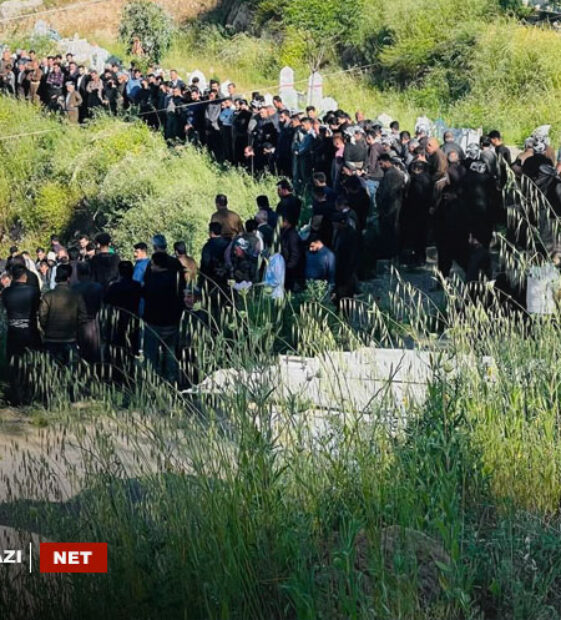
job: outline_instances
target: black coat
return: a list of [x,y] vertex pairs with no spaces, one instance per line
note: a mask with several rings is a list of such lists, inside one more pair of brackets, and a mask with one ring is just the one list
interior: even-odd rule
[[281,217],[296,226],[299,222],[302,205],[302,201],[295,195],[292,194],[281,199],[277,206],[276,211],[279,217]]
[[284,228],[281,233],[281,243],[282,255],[285,260],[286,267],[285,288],[288,290],[297,290],[304,285],[305,269],[305,253],[303,243],[296,229],[292,227],[288,228]]
[[206,285],[210,288],[218,287],[225,288],[228,277],[226,266],[225,253],[230,241],[223,237],[214,237],[209,239],[203,247],[199,269],[199,277],[200,275],[199,285],[202,287]]
[[118,267],[120,260],[119,254],[107,252],[102,252],[93,256],[90,262],[92,281],[99,283],[106,289],[110,282],[117,278],[119,274]]
[[40,301],[40,293],[36,287],[25,283],[13,282],[2,294],[2,301],[6,310],[8,323],[7,346],[7,356],[9,360],[14,356],[23,354],[26,349],[33,349],[39,346],[40,340],[37,322],[37,313]]

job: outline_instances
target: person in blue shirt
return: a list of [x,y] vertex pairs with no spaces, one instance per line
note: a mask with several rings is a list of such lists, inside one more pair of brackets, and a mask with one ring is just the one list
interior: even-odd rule
[[129,102],[135,104],[142,87],[141,83],[142,81],[142,72],[136,68],[133,72],[131,77],[128,81],[126,85],[126,94]]
[[233,132],[232,130],[235,111],[233,107],[232,99],[228,97],[222,101],[221,105],[222,109],[219,115],[219,122],[222,146],[222,161],[233,162]]
[[335,282],[335,254],[324,244],[319,236],[311,235],[306,253],[306,259],[305,276],[306,280],[322,280],[328,282],[330,291],[334,288]]
[[[142,287],[144,283],[145,272],[150,261],[148,255],[148,248],[147,244],[143,242],[139,242],[134,245],[134,254],[135,262],[132,280],[139,283]],[[143,317],[144,304],[144,300],[141,298],[138,311],[139,316]]]

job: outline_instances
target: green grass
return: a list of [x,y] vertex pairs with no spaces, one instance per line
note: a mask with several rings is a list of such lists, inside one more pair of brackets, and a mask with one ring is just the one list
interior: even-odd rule
[[[274,200],[274,183],[272,179],[259,182],[235,170],[218,168],[207,155],[192,148],[168,149],[162,137],[152,132],[141,122],[129,122],[103,117],[85,127],[71,127],[41,113],[32,106],[2,97],[0,101],[0,122],[4,135],[23,134],[52,129],[47,134],[0,141],[0,151],[7,164],[0,170],[0,203],[2,207],[1,226],[4,239],[3,250],[14,241],[21,247],[32,251],[36,244],[44,245],[51,233],[66,234],[74,233],[77,226],[86,226],[94,232],[104,227],[110,228],[120,250],[130,255],[133,244],[139,240],[149,240],[156,230],[168,235],[170,239],[184,238],[197,257],[207,236],[207,226],[214,208],[214,198],[217,193],[227,192],[233,207],[245,218],[255,214],[255,196],[266,193]],[[17,126],[12,122],[15,114],[18,119]]]
[[[38,397],[48,401],[46,447],[57,456],[53,466],[39,454],[25,456],[0,506],[0,522],[54,539],[108,542],[110,573],[58,582],[33,574],[23,585],[35,596],[27,598],[4,582],[0,588],[0,611],[20,609],[22,615],[50,618],[84,618],[179,618],[415,619],[558,618],[561,612],[560,428],[559,424],[561,332],[559,316],[530,318],[519,311],[507,311],[490,292],[482,302],[473,303],[461,286],[446,285],[443,309],[416,302],[420,295],[400,280],[384,313],[371,299],[355,300],[340,317],[321,301],[324,292],[313,287],[307,295],[272,304],[259,289],[237,299],[236,306],[208,315],[209,323],[186,319],[181,331],[190,335],[191,373],[195,367],[202,379],[221,367],[241,371],[231,388],[181,397],[137,363],[127,389],[101,383],[88,365],[57,371],[39,355],[28,366],[27,379]],[[340,374],[332,370],[339,353],[367,346],[400,347],[406,341],[432,352],[433,375],[424,401],[409,396],[396,402],[375,389],[367,406],[355,404],[356,388],[346,388]],[[323,432],[314,427],[318,409],[306,387],[299,393],[283,394],[278,352],[322,358],[319,372],[335,402],[322,412]],[[60,474],[76,483],[81,491],[67,502],[52,502],[46,494],[56,494]],[[529,195],[524,187],[516,198],[522,218]],[[506,271],[526,268],[520,256]],[[501,249],[500,260],[508,263],[511,257]],[[365,366],[361,379],[374,378]],[[20,495],[38,497],[33,503]]]
[[[407,403],[408,426],[392,433],[383,420],[400,408],[376,398],[361,413],[341,401],[320,437],[313,432],[313,410],[302,410],[303,398],[278,396],[278,375],[264,370],[275,361],[276,343],[290,336],[290,349],[325,355],[327,369],[334,349],[355,348],[366,342],[387,346],[399,336],[391,326],[400,313],[397,301],[383,318],[371,302],[350,308],[351,321],[322,319],[331,311],[310,301],[274,307],[256,294],[240,300],[237,311],[223,311],[216,331],[192,330],[199,369],[205,374],[216,367],[253,368],[258,373],[217,395],[170,400],[170,389],[147,377],[133,385],[128,408],[118,407],[116,396],[102,386],[91,397],[93,414],[69,406],[64,385],[51,384],[51,393],[60,395],[49,442],[59,457],[56,469],[75,476],[76,457],[67,456],[55,433],[60,423],[67,441],[79,446],[82,491],[68,503],[23,502],[9,496],[0,507],[0,521],[41,532],[52,539],[109,542],[109,574],[53,583],[34,575],[25,585],[34,591],[36,608],[43,619],[72,617],[79,605],[82,618],[371,618],[404,619],[556,618],[561,611],[559,592],[561,574],[559,448],[560,321],[506,317],[495,307],[461,305],[449,289],[447,319],[455,331],[446,348],[456,361],[466,360],[455,373],[435,352],[435,376],[424,404]],[[50,470],[47,462],[29,456],[11,487],[39,493]],[[410,308],[414,316],[406,330],[418,342],[432,330],[430,318]],[[29,601],[6,587],[0,588],[0,609],[12,609],[16,602]],[[71,377],[72,385],[91,390],[92,380]],[[298,328],[284,334],[277,312]],[[384,336],[378,320],[386,320],[392,334]],[[490,370],[482,355],[493,356],[496,370]],[[319,317],[323,329],[313,327]]]

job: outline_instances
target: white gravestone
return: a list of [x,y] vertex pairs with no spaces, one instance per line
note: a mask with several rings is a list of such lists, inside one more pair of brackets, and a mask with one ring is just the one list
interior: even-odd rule
[[322,101],[321,107],[321,111],[325,113],[326,112],[335,111],[338,109],[338,105],[336,100],[335,100],[331,97],[324,97]]
[[393,118],[390,116],[384,113],[383,113],[378,116],[377,121],[381,124],[383,128],[385,128],[389,129],[390,124],[393,122]]
[[189,87],[192,83],[194,77],[199,79],[198,87],[201,92],[204,92],[207,88],[208,84],[206,79],[203,73],[199,70],[195,70],[189,75],[188,79],[188,83]]
[[273,95],[269,93],[264,93],[263,98],[264,96],[264,101],[266,106],[272,106],[273,104]]
[[223,97],[228,97],[229,95],[228,87],[232,82],[229,80],[227,80],[221,84],[220,88],[220,92]]
[[323,78],[319,72],[315,72],[310,75],[308,82],[308,105],[320,108],[323,97]]
[[291,67],[286,66],[280,71],[279,90],[279,95],[281,98],[285,107],[290,110],[296,110],[298,107],[298,94],[294,86],[294,72]]

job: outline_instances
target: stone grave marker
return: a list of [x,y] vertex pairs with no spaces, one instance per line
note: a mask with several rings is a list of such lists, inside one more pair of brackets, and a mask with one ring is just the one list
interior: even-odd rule
[[294,86],[294,70],[290,67],[286,66],[280,71],[279,86],[279,94],[286,108],[290,110],[296,110],[298,107],[298,94]]
[[198,70],[194,70],[188,77],[188,85],[190,86],[194,77],[198,78],[199,82],[198,86],[200,91],[203,92],[207,89],[208,85],[206,78],[202,72]]
[[317,108],[321,108],[321,103],[323,99],[323,78],[319,72],[315,72],[310,75],[308,82],[308,95],[307,99],[308,105],[314,106]]

